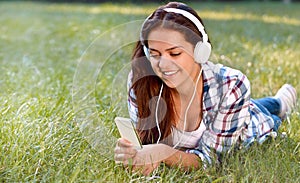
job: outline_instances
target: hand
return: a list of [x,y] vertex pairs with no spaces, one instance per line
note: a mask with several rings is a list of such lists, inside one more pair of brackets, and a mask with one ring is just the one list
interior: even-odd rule
[[119,138],[117,142],[116,147],[114,150],[115,155],[114,156],[115,162],[118,163],[123,163],[124,165],[128,165],[129,161],[132,160],[135,155],[136,155],[137,151],[133,146],[133,144],[127,140],[123,138]]
[[162,162],[169,166],[175,166],[180,167],[186,170],[188,170],[192,167],[197,169],[200,165],[198,156],[194,154],[190,154],[173,148],[169,146],[162,144],[154,144],[144,145],[142,149],[140,150],[135,149],[133,145],[125,139],[119,139],[115,149],[115,160],[117,163],[121,163],[126,166],[131,165],[132,171],[139,172],[145,175],[148,175],[156,169],[160,164]]
[[115,154],[114,158],[116,162],[117,163],[121,163],[126,166],[131,165],[132,165],[132,171],[136,172],[140,172],[145,175],[148,175],[156,169],[162,161],[164,159],[160,156],[161,154],[159,153],[162,149],[163,144],[157,144],[145,145],[144,144],[143,149],[139,150],[135,149],[133,145],[128,140],[121,138],[119,138],[117,144],[115,150],[114,149]]
[[160,164],[163,160],[163,158],[160,153],[161,149],[162,150],[161,146],[163,146],[163,144],[148,144],[150,145],[145,145],[144,144],[143,149],[137,151],[136,155],[133,157],[132,164],[133,165],[132,170],[136,172],[141,172],[142,174],[147,176],[153,172]]

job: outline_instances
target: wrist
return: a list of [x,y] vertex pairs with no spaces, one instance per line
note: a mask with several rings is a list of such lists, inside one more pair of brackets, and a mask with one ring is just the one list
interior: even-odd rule
[[164,157],[162,161],[162,163],[165,163],[166,165],[170,165],[174,164],[174,158],[175,154],[180,150],[177,150],[167,145],[163,144],[159,144],[159,147],[157,147],[161,150],[160,151],[159,153]]
[[154,144],[155,148],[153,149],[155,153],[155,155],[154,155],[159,162],[167,164],[169,162],[170,156],[172,156],[174,154],[176,150],[169,146],[165,144]]

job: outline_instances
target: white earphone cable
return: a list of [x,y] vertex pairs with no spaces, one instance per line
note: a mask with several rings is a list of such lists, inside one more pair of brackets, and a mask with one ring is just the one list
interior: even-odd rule
[[[202,74],[202,66],[201,69],[197,78],[194,89],[193,94],[185,111],[184,118],[184,124],[183,133],[185,133],[186,125],[187,118],[187,114],[192,103],[196,94],[197,88],[197,86]],[[182,136],[181,134],[179,141],[172,147],[175,148],[179,145],[180,141],[181,142],[183,134]]]
[[159,135],[157,142],[157,144],[158,144],[161,138],[161,131],[159,126],[158,117],[158,108],[162,93],[163,89],[163,83],[162,83],[159,94],[158,99],[156,104],[155,117],[157,127]]
[[[187,118],[187,114],[192,103],[196,94],[197,88],[197,86],[202,74],[202,67],[197,78],[194,89],[193,94],[186,109],[184,117],[184,123],[183,134],[185,131]],[[162,93],[163,89],[163,85],[162,83],[160,90],[156,106],[155,115],[156,124],[158,129],[159,136],[157,141],[157,145],[158,144],[161,138],[161,131],[159,126],[158,117],[158,108]],[[182,136],[181,136],[179,141],[172,147],[175,148],[176,148],[181,141],[182,140]]]

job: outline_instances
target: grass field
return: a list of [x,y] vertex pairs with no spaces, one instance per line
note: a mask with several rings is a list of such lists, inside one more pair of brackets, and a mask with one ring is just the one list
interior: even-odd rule
[[[0,2],[0,104],[0,182],[128,182],[139,177],[139,175],[129,173],[112,161],[112,148],[117,135],[112,119],[117,115],[126,115],[126,102],[122,101],[124,85],[120,85],[125,79],[123,74],[127,72],[132,44],[132,36],[137,39],[138,30],[126,23],[145,18],[158,5],[102,4],[54,4],[22,2]],[[287,4],[270,3],[238,3],[234,4],[200,3],[192,5],[204,19],[213,47],[212,61],[219,62],[241,70],[247,75],[252,84],[253,98],[272,95],[283,83],[292,83],[300,92],[300,11],[300,4]],[[283,125],[279,132],[287,132],[287,138],[278,138],[261,145],[254,145],[247,151],[241,151],[226,157],[222,165],[204,170],[197,170],[187,173],[161,165],[158,172],[162,182],[300,182],[300,109],[299,104],[297,109]],[[131,24],[137,26],[141,22]]]

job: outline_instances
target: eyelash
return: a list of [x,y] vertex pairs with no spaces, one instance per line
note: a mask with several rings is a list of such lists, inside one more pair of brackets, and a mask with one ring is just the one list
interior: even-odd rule
[[[150,57],[152,57],[156,59],[160,58],[161,57],[160,53],[159,55],[151,54],[150,52]],[[180,53],[170,53],[170,56],[175,57],[179,56],[180,55],[182,54]]]
[[174,57],[181,55],[181,53],[174,53],[170,54],[173,58]]
[[159,60],[161,56],[159,55],[151,55],[150,53],[150,57],[155,59],[158,60]]

